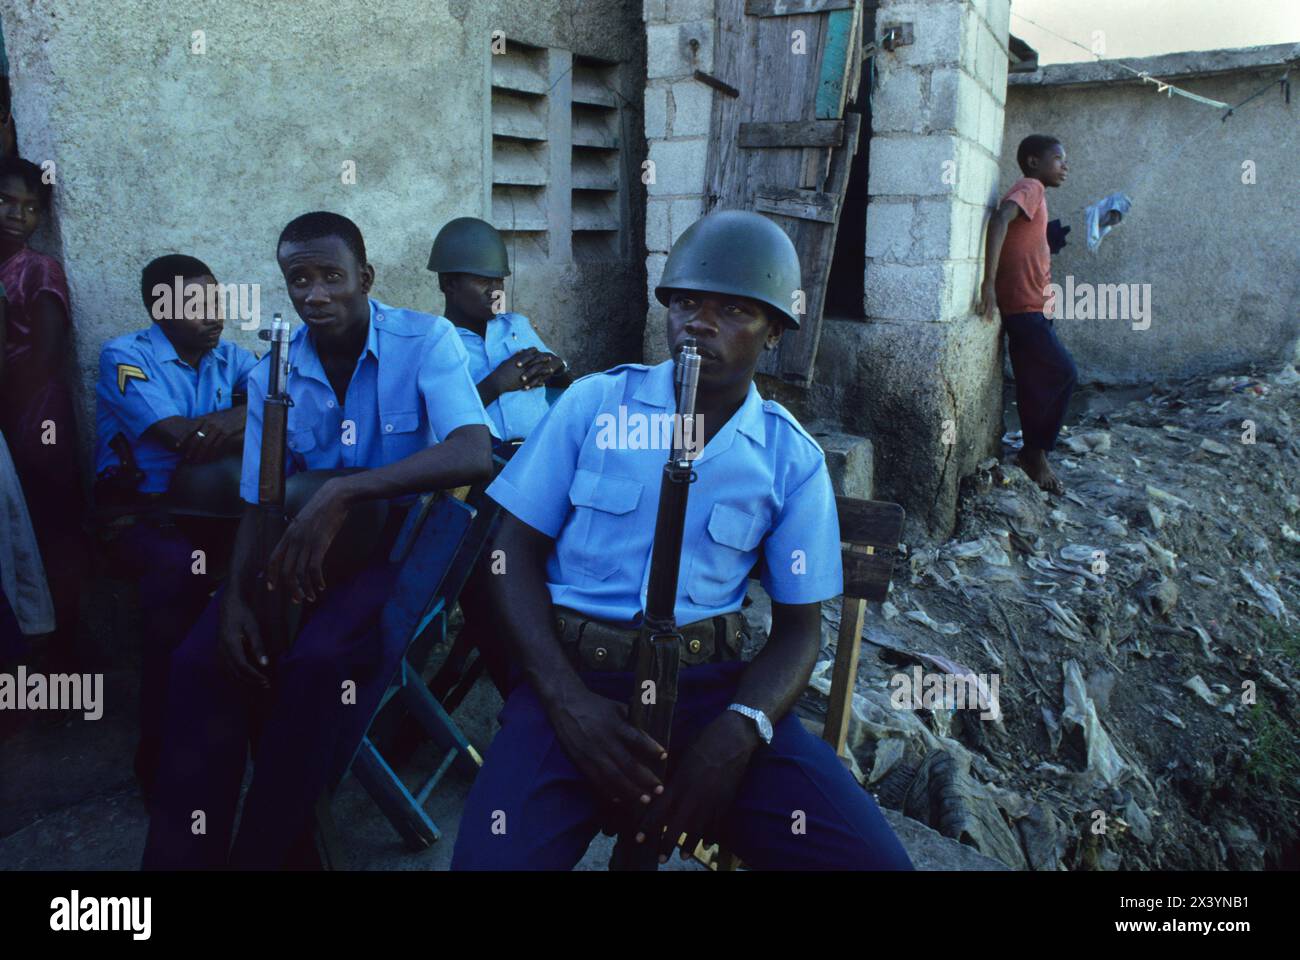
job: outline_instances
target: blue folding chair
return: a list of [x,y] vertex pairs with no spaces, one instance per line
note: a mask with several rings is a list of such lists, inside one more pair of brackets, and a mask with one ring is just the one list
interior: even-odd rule
[[[441,494],[429,494],[411,508],[389,559],[400,566],[392,595],[381,614],[382,653],[376,682],[384,687],[376,699],[373,685],[358,694],[358,703],[373,701],[374,707],[361,716],[355,728],[343,736],[337,776],[317,805],[317,823],[323,862],[329,867],[335,866],[339,835],[329,810],[332,796],[349,772],[357,778],[410,849],[421,850],[440,838],[440,830],[422,807],[452,765],[472,775],[482,765],[481,757],[425,686],[406,658],[412,645],[438,642],[446,638],[448,617],[458,594],[483,545],[483,538],[472,536],[477,510],[457,499]],[[369,733],[377,715],[396,697],[441,752],[439,765],[416,790],[410,790],[378,750]]]

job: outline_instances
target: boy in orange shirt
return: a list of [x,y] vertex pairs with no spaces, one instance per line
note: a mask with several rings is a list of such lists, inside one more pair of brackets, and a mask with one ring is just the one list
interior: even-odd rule
[[1047,236],[1048,215],[1044,189],[1062,185],[1068,173],[1064,146],[1054,137],[1033,134],[1020,142],[1016,157],[1024,176],[1005,194],[990,221],[986,240],[985,273],[976,312],[989,319],[995,301],[1008,337],[1010,362],[1015,376],[1017,401],[1024,444],[1015,461],[1038,486],[1053,493],[1063,493],[1063,486],[1048,464],[1046,454],[1054,448],[1077,377],[1076,365],[1053,329],[1050,298],[1050,251]]

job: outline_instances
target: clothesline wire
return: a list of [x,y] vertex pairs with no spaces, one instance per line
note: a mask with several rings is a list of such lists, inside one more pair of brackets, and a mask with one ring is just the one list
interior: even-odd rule
[[[1214,119],[1224,123],[1236,110],[1259,97],[1277,83],[1285,86],[1294,64],[1287,64],[1280,76],[1270,80],[1249,96],[1234,105],[1221,104],[1188,92],[1162,81],[1156,81],[1146,72],[1140,71],[1116,59],[1114,64],[1145,80],[1152,80],[1172,89],[1196,101],[1227,107],[1226,113]],[[1087,47],[1070,38],[1066,37],[1027,18],[1020,14],[1013,12],[1013,16],[1061,40],[1086,51],[1098,61],[1102,58]],[[1185,137],[1176,151],[1162,162],[1162,166],[1168,166],[1181,155],[1188,145],[1201,134],[1208,132],[1211,124],[1207,123]],[[1149,165],[1142,186],[1155,170],[1154,165]],[[1137,189],[1134,185],[1123,193],[1138,193]]]

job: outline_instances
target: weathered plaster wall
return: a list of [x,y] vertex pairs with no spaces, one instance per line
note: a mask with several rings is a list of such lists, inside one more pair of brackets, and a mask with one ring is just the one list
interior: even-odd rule
[[[181,249],[207,260],[223,282],[260,283],[262,314],[292,312],[274,258],[275,238],[288,219],[312,209],[334,209],[359,223],[377,272],[376,295],[387,302],[436,312],[442,306],[435,277],[424,269],[432,236],[441,223],[462,215],[488,216],[490,39],[495,28],[515,39],[628,62],[623,73],[631,130],[639,130],[644,44],[638,4],[629,0],[508,0],[490,5],[459,0],[297,0],[196,0],[183,6],[161,0],[62,0],[56,13],[35,0],[19,0],[5,8],[5,25],[21,151],[34,162],[55,161],[57,236],[42,239],[63,260],[71,284],[80,368],[89,386],[103,341],[147,322],[137,292],[140,267],[158,253]],[[642,257],[637,243],[624,261],[605,265],[548,264],[521,270],[512,285],[513,307],[532,316],[545,339],[580,369],[598,368],[637,356],[644,317]],[[255,335],[228,325],[229,335],[251,348]],[[202,30],[207,52],[191,53],[192,31]],[[343,182],[343,162],[356,162],[356,184]]]
[[[1075,284],[1150,284],[1152,308],[1149,329],[1142,330],[1126,319],[1057,319],[1056,325],[1086,381],[1137,383],[1259,365],[1269,369],[1296,355],[1300,318],[1300,103],[1285,104],[1277,86],[1221,122],[1223,111],[1176,96],[1159,96],[1152,85],[1136,82],[1104,63],[1052,66],[1016,79],[1008,91],[1007,129],[1001,161],[1001,188],[1020,176],[1015,160],[1016,144],[1030,132],[1050,133],[1063,139],[1071,172],[1066,184],[1047,195],[1051,216],[1074,228],[1063,251],[1053,259],[1053,281],[1064,286],[1071,275]],[[1282,61],[1300,57],[1300,44],[1245,51],[1212,51],[1170,55],[1132,64],[1199,95],[1236,105],[1283,72]],[[1086,248],[1084,208],[1114,190],[1128,192],[1134,205],[1129,217],[1090,254]],[[1197,77],[1188,73],[1235,68],[1232,72]],[[1246,162],[1253,164],[1254,183],[1246,182]]]

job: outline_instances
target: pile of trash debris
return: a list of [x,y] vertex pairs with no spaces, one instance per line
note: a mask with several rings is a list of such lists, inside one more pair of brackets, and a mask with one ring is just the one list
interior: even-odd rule
[[[1049,497],[1009,462],[987,461],[964,485],[956,537],[941,545],[911,545],[897,565],[889,600],[868,610],[849,740],[859,775],[880,801],[1017,869],[1259,869],[1297,866],[1300,801],[1300,532],[1300,452],[1292,416],[1300,416],[1300,376],[1289,366],[1273,378],[1219,377],[1158,386],[1144,399],[1120,401],[1096,392],[1052,459],[1067,492]],[[830,689],[831,659],[821,660],[800,710],[815,717]],[[840,605],[824,608],[824,658],[832,658]],[[968,680],[966,700],[952,698],[952,676]]]

